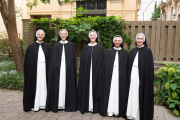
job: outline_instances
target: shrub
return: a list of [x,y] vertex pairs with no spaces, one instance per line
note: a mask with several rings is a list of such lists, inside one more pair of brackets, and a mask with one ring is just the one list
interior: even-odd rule
[[1,72],[0,75],[0,88],[12,89],[17,90],[23,90],[24,84],[24,77],[19,75],[19,73],[15,70],[13,70],[9,72],[9,76],[7,72]]
[[[12,56],[12,50],[11,52],[10,42],[6,31],[2,32],[0,32],[0,51],[4,54],[2,55],[9,54],[7,55]],[[21,47],[22,53],[23,51],[23,39],[19,38],[19,40]]]
[[11,70],[15,70],[16,69],[15,65],[12,61],[9,61],[5,62],[0,62],[0,71],[6,71],[7,69]]
[[161,99],[162,101],[161,102],[168,106],[168,107],[173,109],[173,112],[175,116],[179,116],[180,118],[180,113],[179,115],[180,109],[180,97],[179,99],[180,93],[180,65],[179,67],[175,64],[167,64],[166,63],[167,67],[163,67],[159,68],[158,73],[157,71],[158,79],[162,84],[164,86],[161,91],[162,91],[161,94],[162,99]]
[[11,57],[4,55],[2,56],[0,56],[0,62],[5,62],[12,61],[12,57]]
[[[57,38],[57,36],[54,36],[55,34],[54,28],[59,30],[63,28],[68,30],[68,35],[69,41],[73,42],[76,46],[78,46],[80,41],[81,42],[87,43],[88,41],[88,35],[89,31],[93,29],[97,31],[100,31],[99,37],[101,40],[99,43],[103,46],[105,50],[110,49],[108,48],[112,47],[112,40],[115,35],[119,35],[122,36],[123,40],[123,41],[128,43],[128,48],[127,50],[129,53],[130,49],[130,44],[132,43],[132,39],[129,37],[127,35],[123,30],[127,28],[127,25],[120,16],[112,16],[102,17],[98,16],[94,17],[89,16],[88,18],[82,17],[72,17],[74,18],[64,19],[58,18],[50,20],[46,18],[41,18],[40,20],[36,19],[32,20],[31,23],[35,23],[38,30],[39,29],[43,29],[45,32],[46,33],[45,42],[49,43],[51,47],[56,42]],[[49,27],[49,25],[51,22],[51,27]]]

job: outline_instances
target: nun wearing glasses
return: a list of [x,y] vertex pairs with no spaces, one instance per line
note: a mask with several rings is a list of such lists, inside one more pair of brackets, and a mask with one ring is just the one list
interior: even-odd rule
[[51,52],[51,48],[48,44],[44,42],[45,33],[43,30],[39,29],[36,33],[34,43],[30,44],[27,49],[25,57],[24,70],[24,83],[23,102],[23,106],[25,111],[33,110],[34,111],[38,111],[41,109],[45,109],[47,93],[47,82],[49,66],[50,62]]
[[127,66],[128,54],[126,50],[124,49],[123,48],[123,40],[121,36],[117,35],[113,38],[113,47],[107,50],[105,55],[104,70],[104,80],[103,84],[104,84],[103,88],[101,109],[100,113],[101,113],[104,115],[122,117],[126,118],[126,109],[127,105],[126,94],[127,70]]
[[61,29],[58,37],[57,43],[54,44],[52,51],[51,62],[50,67],[49,78],[48,89],[47,98],[46,107],[45,111],[48,112],[48,111],[52,111],[56,113],[59,111],[57,110],[73,111],[77,111],[76,98],[77,78],[76,56],[75,48],[74,44],[68,41],[68,31],[65,29]]
[[143,33],[139,33],[136,35],[136,39],[137,47],[134,48],[130,51],[128,65],[128,76],[129,92],[128,99],[127,110],[126,114],[128,119],[137,120],[151,120],[153,119],[154,107],[154,93],[153,89],[154,75],[154,69],[153,56],[151,51],[152,50],[147,47],[147,43],[145,35]]
[[92,30],[89,33],[89,44],[85,45],[82,51],[80,59],[79,82],[78,80],[78,110],[83,114],[88,112],[97,113],[99,112],[100,102],[100,93],[101,83],[103,75],[103,67],[104,51],[103,47],[99,44],[98,43],[97,35],[96,31]]

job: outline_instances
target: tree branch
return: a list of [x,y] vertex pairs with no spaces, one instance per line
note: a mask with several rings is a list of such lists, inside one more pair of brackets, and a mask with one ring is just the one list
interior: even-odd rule
[[7,20],[8,20],[8,15],[7,2],[6,0],[0,0],[0,11],[1,13],[3,18]]

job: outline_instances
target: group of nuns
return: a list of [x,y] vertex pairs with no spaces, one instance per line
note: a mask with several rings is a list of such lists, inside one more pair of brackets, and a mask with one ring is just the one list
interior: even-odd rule
[[34,112],[44,108],[46,112],[51,111],[56,113],[60,110],[64,110],[68,112],[73,112],[78,110],[83,114],[88,112],[99,113],[102,115],[122,117],[126,119],[141,120],[152,120],[154,111],[154,96],[153,92],[154,72],[153,56],[151,51],[147,46],[146,36],[142,33],[138,33],[136,36],[136,41],[137,47],[133,48],[128,55],[127,51],[123,47],[123,40],[121,36],[117,35],[113,38],[112,48],[110,48],[104,53],[103,47],[98,42],[98,37],[96,31],[92,30],[89,33],[89,43],[83,47],[80,59],[79,79],[77,84],[77,77],[76,54],[74,44],[68,41],[68,32],[65,28],[60,30],[57,42],[54,45],[52,49],[48,44],[44,42],[45,32],[41,29],[36,32],[34,43],[30,44],[26,52],[24,68],[24,83],[23,106],[25,111],[33,110]]

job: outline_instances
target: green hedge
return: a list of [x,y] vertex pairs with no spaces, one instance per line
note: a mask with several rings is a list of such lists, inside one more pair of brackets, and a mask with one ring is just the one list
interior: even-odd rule
[[[67,19],[64,19],[58,18],[50,20],[46,18],[41,18],[40,20],[36,19],[32,20],[31,23],[35,23],[37,29],[43,29],[45,32],[46,33],[45,42],[49,43],[52,47],[56,41],[58,36],[55,36],[54,38],[55,32],[54,34],[54,29],[61,29],[63,28],[68,30],[69,36],[69,41],[73,42],[77,46],[79,41],[83,41],[87,42],[88,40],[88,35],[89,31],[93,29],[97,31],[100,31],[100,35],[99,38],[101,39],[100,43],[104,48],[106,50],[112,46],[112,40],[115,35],[121,35],[123,39],[123,42],[127,42],[128,44],[128,48],[127,50],[129,53],[130,49],[130,45],[132,42],[131,38],[127,36],[127,34],[122,30],[127,29],[127,25],[120,16],[115,16],[99,17],[101,16],[91,17],[89,16],[88,18],[80,17],[82,18],[75,17]],[[52,27],[49,27],[49,24],[50,22]]]

